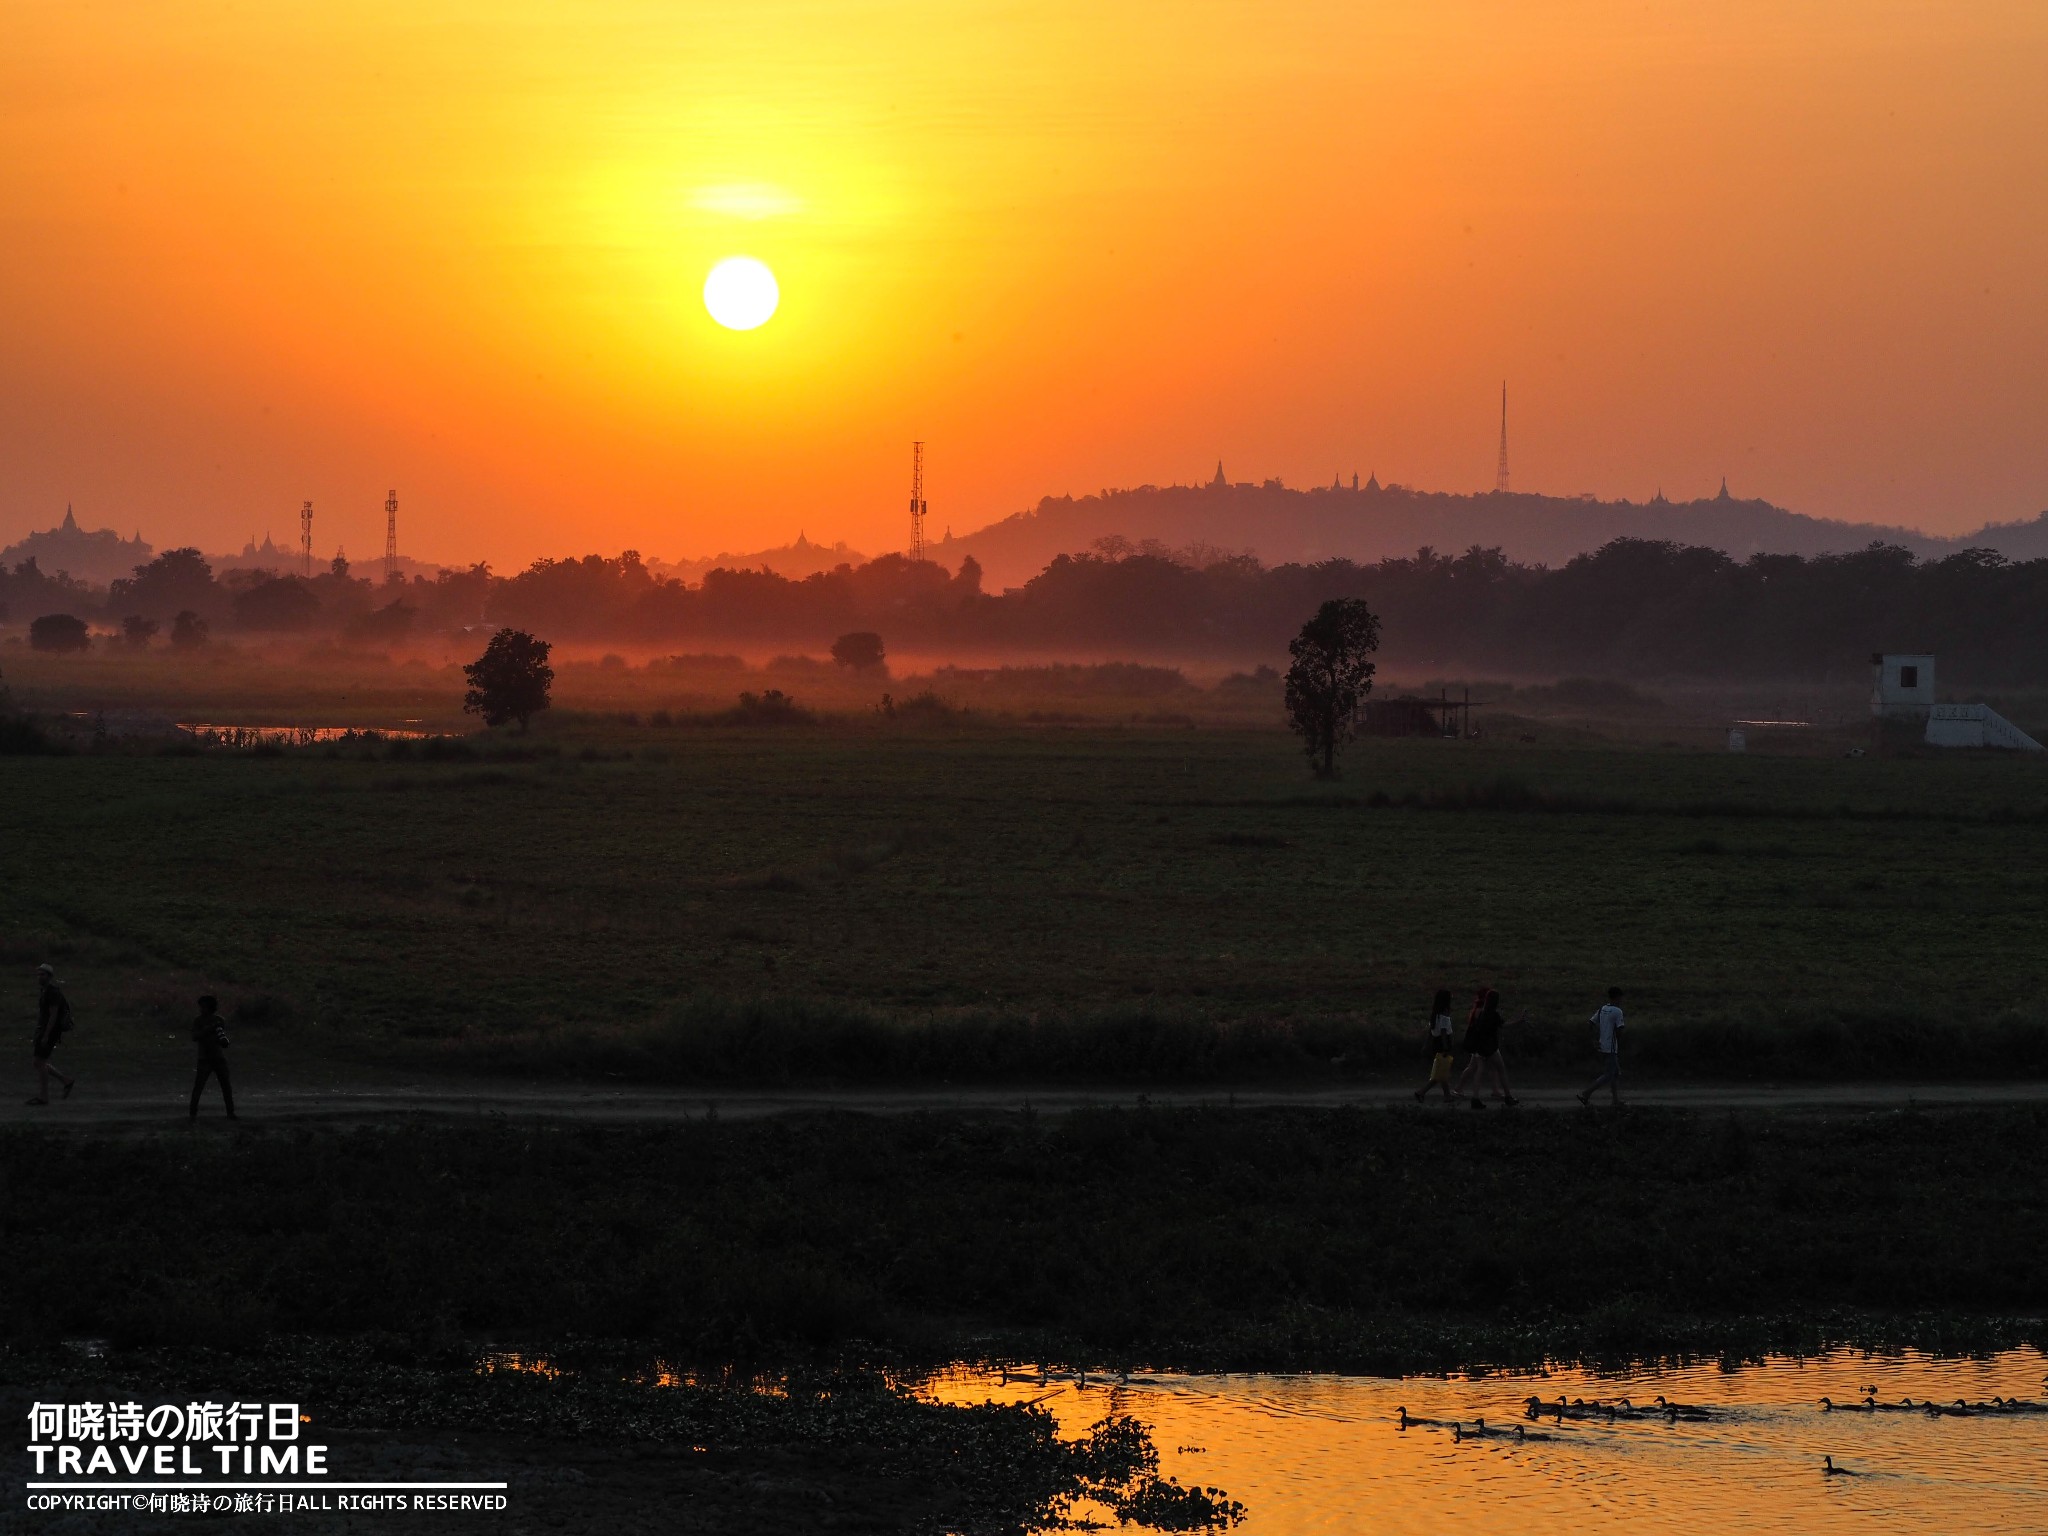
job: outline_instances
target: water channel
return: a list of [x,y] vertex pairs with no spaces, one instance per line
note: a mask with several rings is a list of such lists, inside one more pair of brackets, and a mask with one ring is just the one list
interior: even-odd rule
[[[1758,1533],[2048,1531],[2048,1356],[2020,1349],[1980,1360],[1843,1352],[1814,1360],[1774,1359],[1730,1370],[1713,1363],[1606,1374],[1560,1368],[1537,1375],[1384,1378],[1325,1375],[1262,1375],[1089,1377],[1086,1386],[1062,1377],[956,1369],[924,1384],[931,1397],[956,1403],[1040,1401],[1072,1436],[1112,1413],[1129,1413],[1146,1425],[1161,1453],[1161,1470],[1185,1484],[1220,1487],[1245,1505],[1244,1536],[1308,1536],[1312,1533],[1727,1531]],[[1527,1399],[1628,1401],[1618,1413],[1527,1417]],[[1675,1420],[1652,1410],[1657,1396],[1705,1411]],[[1984,1406],[1937,1414],[1894,1406],[1906,1401]],[[1994,1399],[2022,1399],[2032,1410],[1998,1411]],[[1399,1428],[1400,1409],[1428,1424]],[[1886,1409],[1862,1410],[1868,1394]],[[1824,1455],[1844,1471],[1828,1475]]]

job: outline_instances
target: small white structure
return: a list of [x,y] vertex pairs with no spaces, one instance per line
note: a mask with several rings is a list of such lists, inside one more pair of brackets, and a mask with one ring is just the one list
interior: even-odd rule
[[1926,654],[1883,653],[1873,656],[1874,682],[1871,703],[1873,715],[1883,719],[1925,721],[1935,703],[1934,682],[1934,656]]
[[1924,738],[1930,745],[1954,747],[1987,747],[2034,752],[2045,751],[2043,745],[1983,704],[1935,704],[1929,714]]
[[1885,653],[1872,656],[1874,679],[1871,705],[1873,716],[1882,719],[1922,723],[1927,744],[1944,747],[1997,748],[2034,752],[2044,751],[2043,745],[1984,704],[1939,704],[1934,699],[1934,656],[1925,654]]
[[1731,753],[1746,753],[1746,733],[1741,729],[1730,729],[1727,734],[1727,750]]

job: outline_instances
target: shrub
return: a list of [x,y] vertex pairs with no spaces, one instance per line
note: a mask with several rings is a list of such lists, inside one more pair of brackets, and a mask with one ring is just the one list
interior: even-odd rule
[[815,717],[780,690],[770,689],[758,694],[743,692],[739,695],[737,707],[715,718],[715,723],[734,725],[784,725],[810,723]]
[[883,667],[885,662],[885,648],[881,635],[873,632],[852,632],[841,636],[832,644],[831,653],[836,664],[860,672],[872,671]]
[[39,617],[31,622],[29,638],[32,649],[55,654],[68,654],[86,651],[91,643],[86,621],[67,614],[53,614]]

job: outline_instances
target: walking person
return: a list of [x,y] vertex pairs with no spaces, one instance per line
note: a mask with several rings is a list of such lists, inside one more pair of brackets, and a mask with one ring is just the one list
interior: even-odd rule
[[226,1052],[230,1042],[223,1021],[219,1015],[217,998],[209,994],[197,999],[200,1012],[190,1031],[198,1050],[197,1066],[190,1101],[189,1118],[196,1120],[202,1093],[210,1076],[217,1077],[228,1118],[236,1118]]
[[1427,1038],[1432,1061],[1429,1079],[1413,1095],[1418,1103],[1424,1100],[1432,1087],[1440,1087],[1446,1103],[1455,1099],[1451,1084],[1454,1061],[1453,1027],[1451,1013],[1451,992],[1441,988],[1435,995],[1431,1007]]
[[1599,1075],[1578,1097],[1582,1106],[1590,1107],[1592,1095],[1605,1084],[1609,1089],[1613,1106],[1619,1108],[1622,1104],[1619,1092],[1620,1075],[1619,1044],[1625,1021],[1623,1010],[1619,1005],[1622,994],[1621,988],[1612,986],[1608,990],[1608,1001],[1591,1017],[1597,1033],[1597,1044],[1602,1060],[1602,1069]]
[[62,1086],[62,1097],[68,1098],[75,1087],[76,1079],[66,1075],[50,1063],[51,1054],[72,1025],[72,1014],[68,999],[55,979],[52,965],[46,963],[38,966],[38,1020],[32,1044],[32,1053],[38,1081],[37,1094],[26,1101],[29,1105],[47,1105],[49,1101],[49,1079],[54,1076]]
[[[1497,990],[1487,989],[1482,994],[1468,1023],[1465,1040],[1470,1059],[1457,1088],[1461,1095],[1467,1095],[1466,1084],[1472,1084],[1469,1096],[1472,1109],[1483,1109],[1486,1085],[1489,1081],[1496,1084],[1503,1104],[1511,1108],[1520,1102],[1511,1092],[1500,1048],[1502,1033],[1506,1023],[1500,1011],[1500,998]],[[1524,1012],[1511,1022],[1519,1024],[1527,1019]]]

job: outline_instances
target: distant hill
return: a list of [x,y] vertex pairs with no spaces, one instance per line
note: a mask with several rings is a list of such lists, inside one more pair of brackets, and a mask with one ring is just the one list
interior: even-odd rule
[[131,575],[135,566],[149,561],[154,549],[137,534],[131,539],[122,539],[114,529],[104,528],[89,532],[80,528],[68,504],[61,524],[49,530],[35,532],[0,551],[0,564],[10,569],[24,561],[34,559],[39,570],[51,575],[67,573],[76,580],[101,587],[117,578]]
[[793,544],[746,554],[722,553],[715,556],[673,562],[651,559],[645,563],[656,575],[692,582],[700,581],[705,573],[714,568],[745,570],[767,569],[787,578],[799,579],[846,564],[859,566],[869,558],[841,541],[828,546],[809,541],[802,531]]
[[934,557],[951,566],[970,553],[982,564],[991,589],[1022,583],[1058,554],[1082,552],[1105,536],[1254,555],[1268,565],[1343,557],[1362,562],[1412,554],[1424,545],[1451,554],[1475,545],[1500,548],[1515,562],[1556,566],[1623,536],[1716,547],[1740,559],[1755,553],[1816,554],[1860,549],[1877,540],[1937,558],[1970,546],[1992,547],[2014,560],[2048,557],[2048,512],[2029,522],[1992,525],[1960,538],[1942,539],[1904,528],[1817,519],[1756,499],[1738,499],[1728,494],[1678,504],[1660,498],[1641,503],[1511,493],[1447,494],[1367,481],[1299,490],[1270,479],[1262,484],[1228,482],[1219,476],[1203,486],[1141,487],[1082,497],[1046,497],[1036,508],[933,546]]

